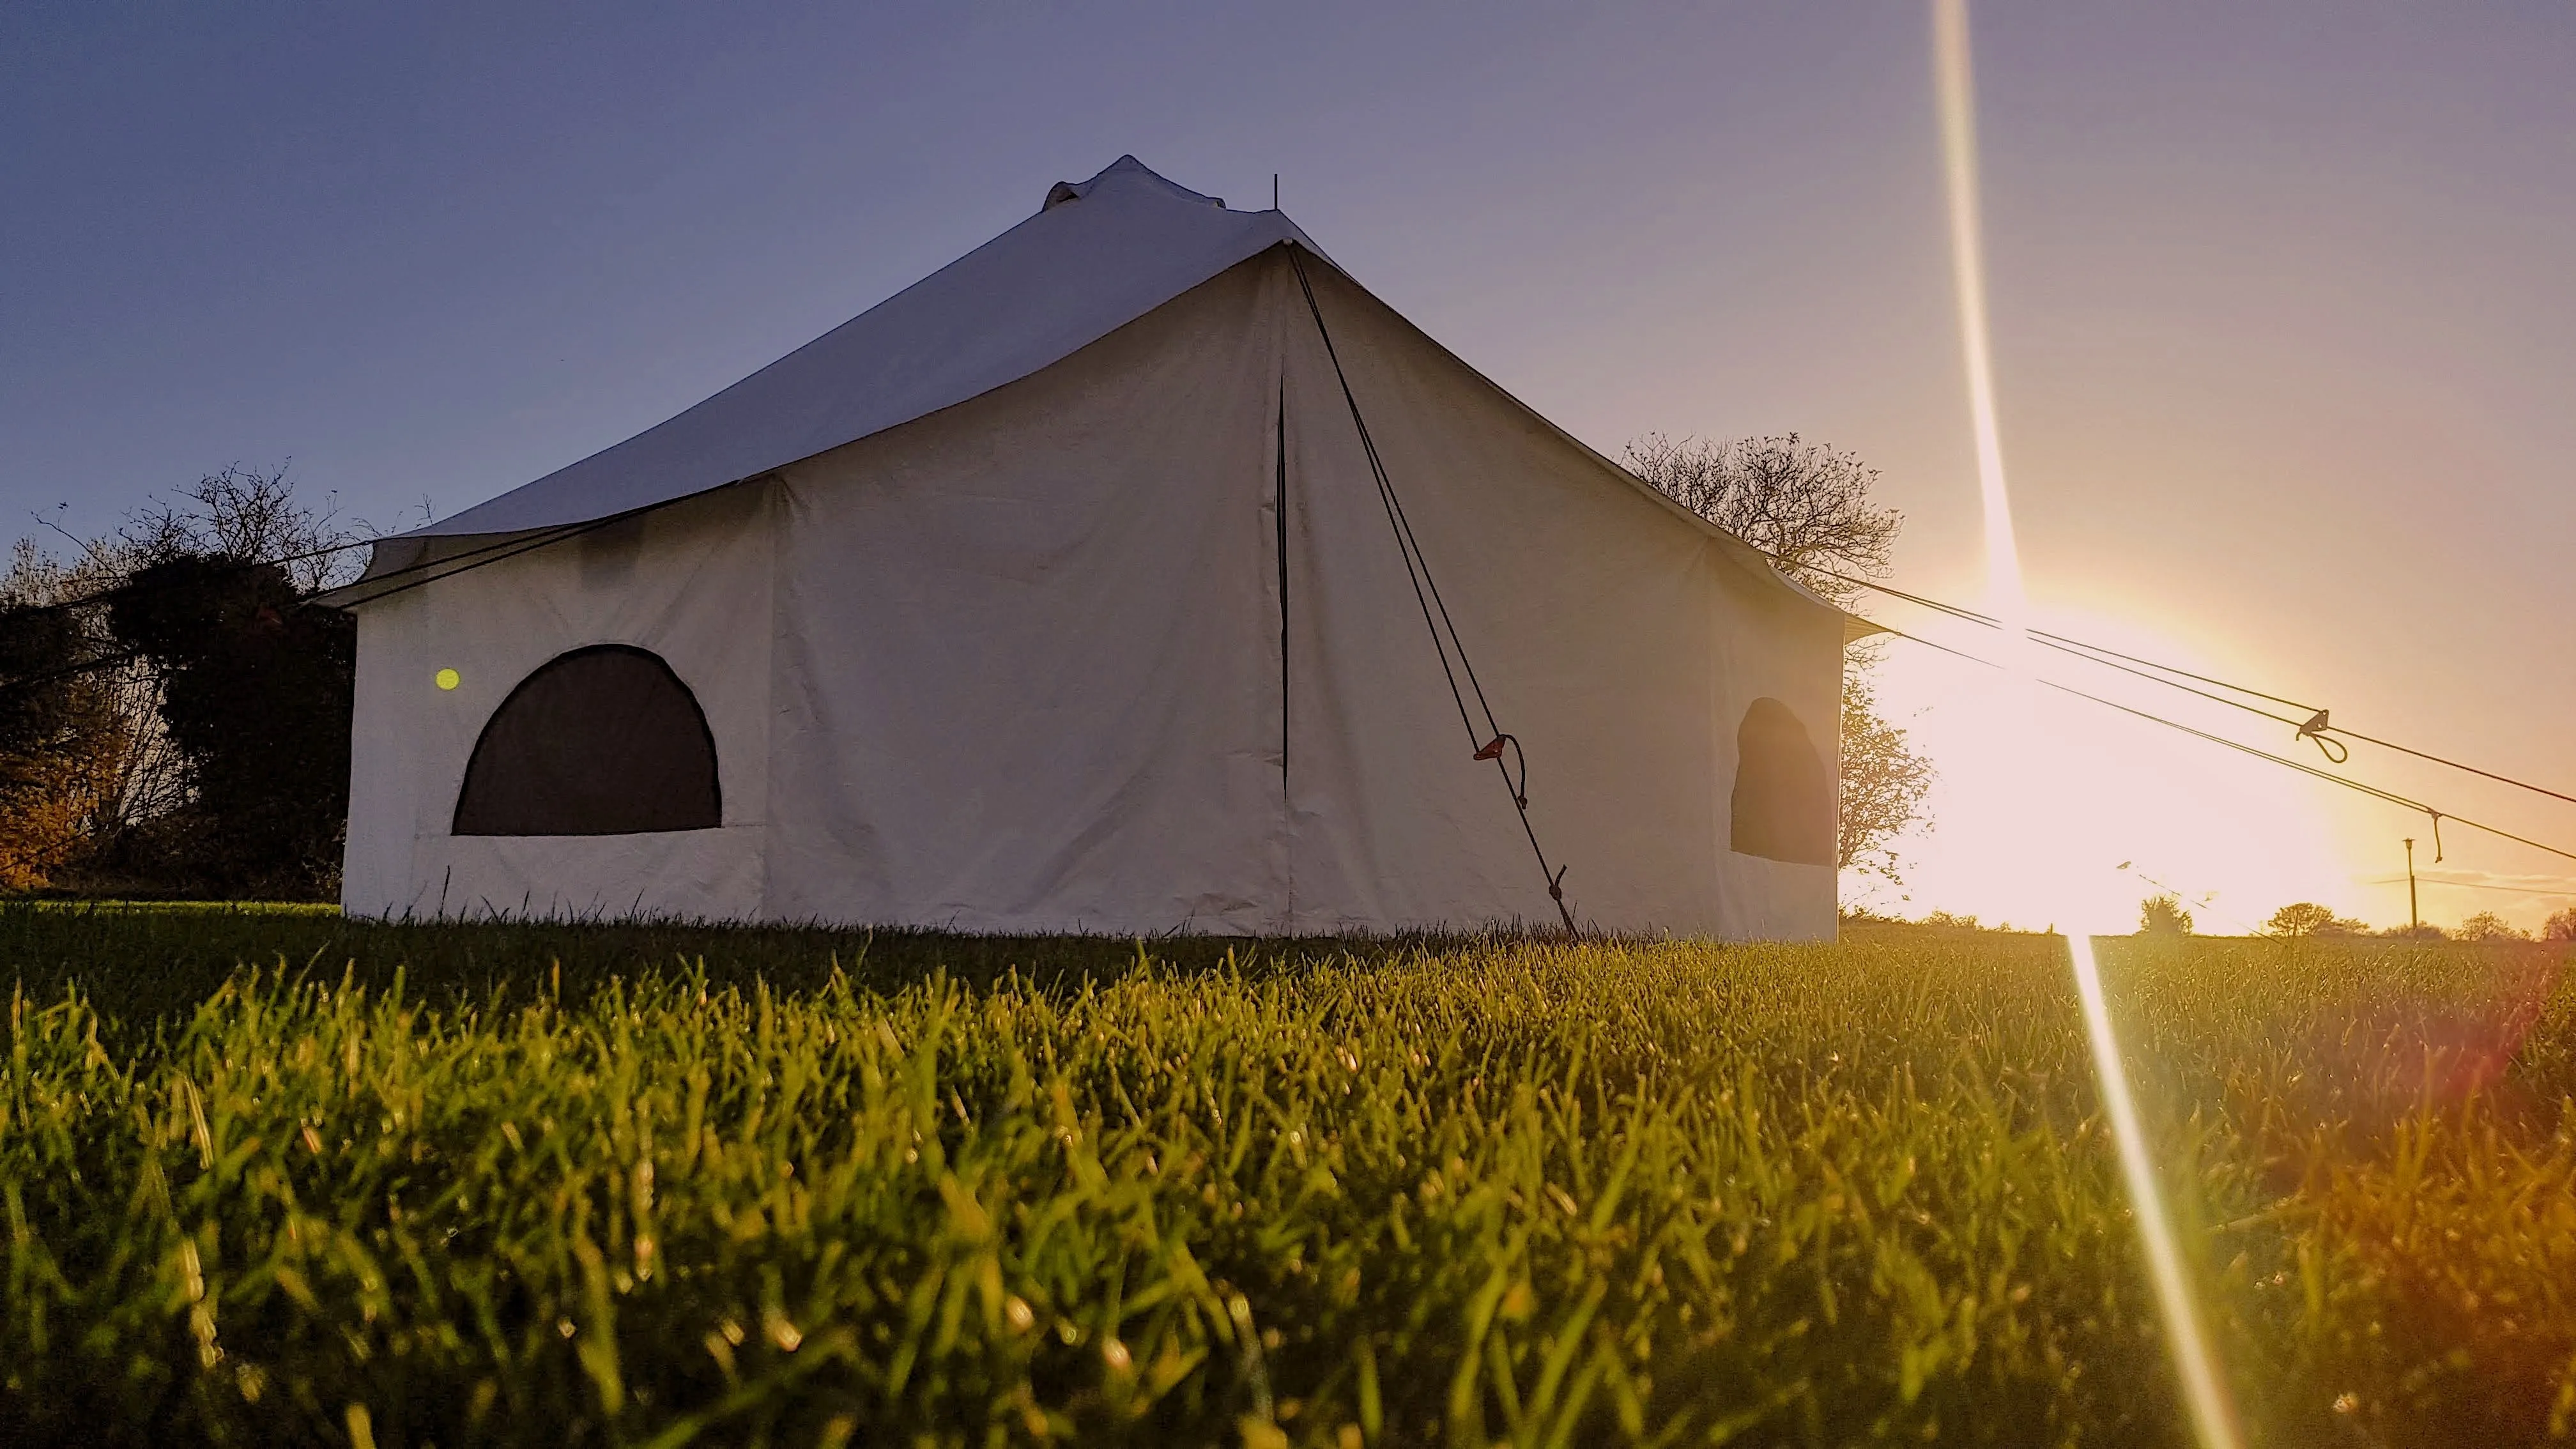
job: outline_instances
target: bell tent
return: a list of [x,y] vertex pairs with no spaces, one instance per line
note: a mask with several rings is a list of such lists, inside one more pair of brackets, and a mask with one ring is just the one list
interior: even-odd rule
[[629,441],[376,549],[365,576],[333,597],[358,615],[359,649],[344,905],[360,916],[588,915],[889,924],[993,932],[1326,934],[1527,924],[1730,937],[1823,938],[1835,929],[1836,725],[1845,616],[1516,401],[1357,285],[1280,211],[1234,211],[1123,158],[1087,182],[1056,185],[1037,215],[785,358]]

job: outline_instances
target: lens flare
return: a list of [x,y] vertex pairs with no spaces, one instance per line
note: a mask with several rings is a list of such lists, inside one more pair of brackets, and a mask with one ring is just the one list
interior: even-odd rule
[[1997,615],[2008,627],[2005,638],[2018,650],[2026,644],[2024,600],[2002,454],[1992,378],[1985,292],[1967,0],[1934,0],[1934,38],[1938,99],[1954,276],[1980,486],[1989,587]]
[[2127,1191],[2139,1229],[2165,1328],[2201,1443],[2209,1449],[2237,1449],[2241,1442],[2228,1393],[2203,1334],[2175,1235],[2165,1212],[2143,1128],[2138,1120],[2103,994],[2092,938],[2079,930],[2067,938],[2090,1046]]
[[[1982,501],[1991,610],[2005,623],[2003,661],[2027,704],[2034,686],[2023,589],[1996,416],[1987,317],[1978,196],[1967,0],[1933,0],[1934,58],[1955,280]],[[2105,1107],[2169,1343],[2198,1439],[2205,1449],[2239,1449],[2241,1442],[2229,1398],[2203,1334],[2177,1242],[2163,1206],[2143,1128],[2138,1120],[2106,1005],[2091,938],[2079,922],[2068,934],[2070,957]],[[2026,727],[2036,727],[2029,707],[2016,711]],[[2026,838],[2045,838],[2041,820]]]

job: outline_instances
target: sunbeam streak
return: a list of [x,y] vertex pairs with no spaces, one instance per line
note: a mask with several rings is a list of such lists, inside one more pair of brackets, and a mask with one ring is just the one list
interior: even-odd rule
[[2144,1133],[2131,1096],[2104,997],[2091,937],[2078,929],[2067,937],[2088,1037],[2125,1184],[2148,1260],[2161,1312],[2200,1441],[2208,1449],[2236,1449],[2241,1444],[2228,1394],[2204,1337],[2171,1225],[2166,1217]]
[[[1991,365],[1979,211],[1967,0],[1934,0],[1934,57],[1955,280],[1981,491],[1989,591],[2010,645],[2001,659],[2013,670],[2013,685],[2028,695],[2031,677],[2025,600],[2000,442]],[[2170,1348],[2182,1381],[2196,1435],[2204,1449],[2239,1449],[2241,1441],[2231,1403],[2207,1345],[2117,1048],[2090,936],[2080,921],[2068,932],[2069,952],[2101,1091]],[[2028,838],[2044,838],[2046,822],[2034,820]]]
[[1954,276],[1980,486],[1989,584],[1996,610],[2016,651],[2026,648],[2026,623],[2013,520],[2006,486],[1990,358],[1978,188],[1971,65],[1966,0],[1935,0],[1935,61]]

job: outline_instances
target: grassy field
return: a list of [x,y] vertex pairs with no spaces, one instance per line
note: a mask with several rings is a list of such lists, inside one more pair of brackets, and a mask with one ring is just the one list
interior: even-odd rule
[[[317,914],[0,909],[0,973],[15,976],[0,1097],[0,1204],[9,1241],[0,1317],[0,1442],[273,1444],[1744,1444],[2186,1442],[2058,941],[2044,937],[1886,929],[1820,948],[1438,943],[1025,942],[653,928],[360,926]],[[2576,1432],[2576,993],[2556,949],[2265,941],[2105,942],[2112,1000],[2218,1349],[2248,1431],[2259,1444],[2509,1444]]]

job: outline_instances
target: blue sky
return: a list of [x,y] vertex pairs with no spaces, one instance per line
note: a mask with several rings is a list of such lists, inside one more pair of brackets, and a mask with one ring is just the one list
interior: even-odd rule
[[[1909,518],[1899,575],[1932,593],[1973,594],[1981,568],[1921,5],[1052,6],[326,7],[19,3],[0,34],[0,533],[105,529],[146,496],[229,464],[275,465],[376,523],[456,511],[651,425],[852,315],[1034,210],[1046,187],[1131,152],[1183,184],[1260,205],[1279,171],[1288,210],[1366,284],[1501,383],[1605,451],[1648,429],[1722,436],[1795,430],[1863,453]],[[1989,4],[1975,12],[1998,382],[2033,591],[2043,606],[2335,707],[2338,719],[2560,783],[2576,778],[2576,406],[2576,13],[2559,4]],[[1944,829],[1923,843],[1916,901],[2025,914],[1978,872],[1979,768],[1955,742]],[[2390,914],[2370,863],[2418,823],[2314,803],[2285,852],[2349,886],[2348,908]],[[1890,662],[1890,705],[1933,740],[1977,728],[1974,711],[1923,666]],[[2463,792],[2392,763],[2378,776],[2552,839],[2576,838],[2576,811]],[[2568,861],[2453,847],[2493,880],[2569,884]],[[2248,810],[2209,826],[2259,855],[2277,813]],[[2538,910],[2546,897],[2459,892],[2442,909]]]

